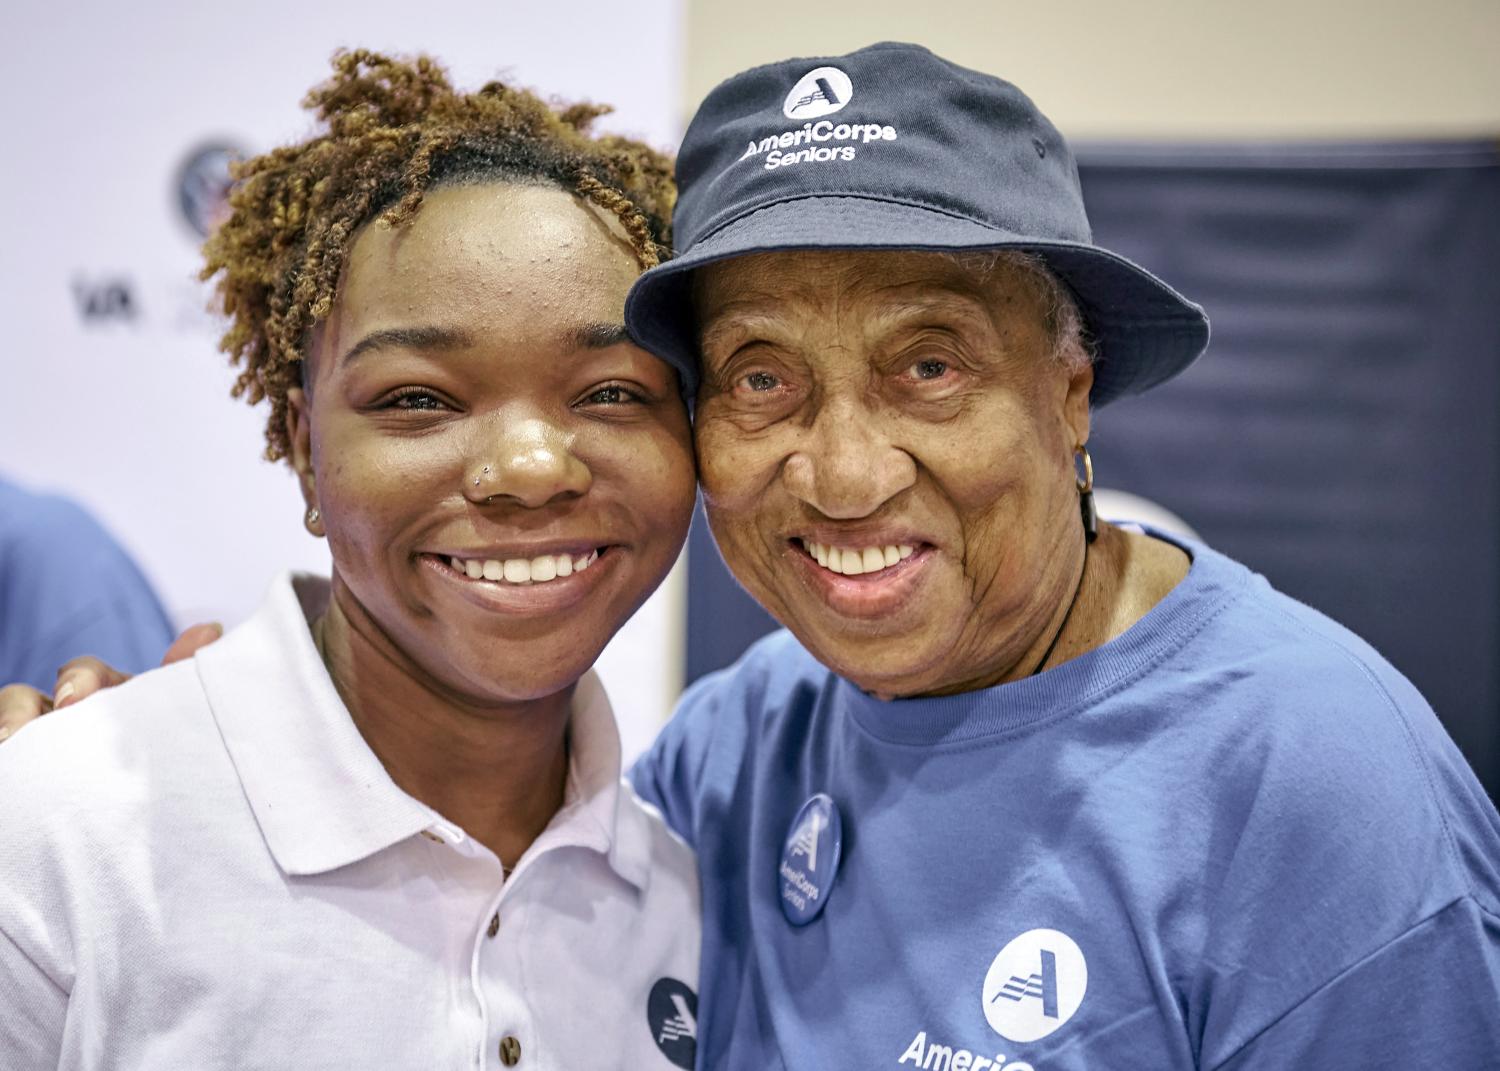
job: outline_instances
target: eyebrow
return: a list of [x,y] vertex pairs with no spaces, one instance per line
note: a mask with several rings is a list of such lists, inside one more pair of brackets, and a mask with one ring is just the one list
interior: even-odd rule
[[339,363],[346,363],[367,352],[383,349],[409,349],[414,350],[457,349],[471,344],[472,340],[468,334],[460,330],[435,326],[418,326],[382,329],[374,331],[364,337],[343,354]]
[[[371,332],[350,348],[340,360],[345,363],[367,352],[383,349],[436,350],[465,348],[473,343],[471,336],[460,330],[435,326],[418,326],[383,329]],[[632,341],[624,323],[592,322],[568,332],[562,338],[569,351],[603,349]]]
[[[938,297],[902,295],[898,286],[881,288],[893,292],[868,320],[883,330],[905,327],[937,315],[945,315],[968,320],[976,319],[986,314],[982,302],[964,295],[945,295]],[[700,342],[707,349],[723,335],[733,335],[737,333],[772,330],[796,319],[796,315],[761,311],[751,302],[738,300],[727,305],[729,311],[712,319],[701,329]]]
[[592,322],[569,333],[566,337],[573,350],[586,349],[603,349],[632,341],[626,326],[622,323]]

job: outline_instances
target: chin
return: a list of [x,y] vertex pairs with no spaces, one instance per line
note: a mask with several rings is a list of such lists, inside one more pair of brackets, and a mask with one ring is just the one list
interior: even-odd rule
[[[942,687],[941,651],[951,649],[951,645],[935,642],[925,629],[913,629],[900,635],[875,639],[844,636],[812,635],[789,626],[798,639],[820,662],[864,691],[884,697],[898,697],[924,693]],[[921,643],[915,646],[911,641],[913,636],[921,637]]]
[[579,652],[574,644],[562,650],[512,642],[473,652],[460,659],[450,657],[444,665],[434,667],[436,677],[477,704],[526,702],[542,699],[572,687],[593,665],[599,652]]

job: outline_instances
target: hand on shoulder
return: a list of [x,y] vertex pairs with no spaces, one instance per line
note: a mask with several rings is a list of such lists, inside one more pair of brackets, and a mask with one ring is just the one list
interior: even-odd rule
[[[0,688],[0,743],[5,741],[26,725],[51,712],[77,702],[99,691],[125,683],[131,677],[94,657],[84,656],[68,661],[59,671],[53,697],[29,685],[13,684]],[[161,665],[166,666],[193,656],[196,652],[222,636],[224,628],[216,623],[192,625],[182,632],[165,653]]]

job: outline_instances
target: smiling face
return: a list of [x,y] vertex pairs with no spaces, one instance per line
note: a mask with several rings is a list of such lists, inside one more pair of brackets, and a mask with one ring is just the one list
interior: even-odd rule
[[623,329],[623,303],[640,268],[618,225],[571,194],[548,187],[491,184],[445,188],[429,194],[410,226],[367,226],[354,244],[332,311],[313,339],[308,391],[292,392],[291,439],[307,502],[319,508],[334,562],[334,601],[346,616],[375,626],[390,653],[416,677],[478,703],[550,696],[573,683],[671,568],[685,536],[693,501],[693,463],[687,417],[671,367],[629,343]]
[[874,694],[905,695],[953,692],[995,683],[1014,675],[1044,640],[1078,575],[1083,542],[1072,463],[1074,446],[1087,441],[1090,367],[1070,367],[1054,357],[1043,290],[1031,276],[1007,265],[978,274],[939,254],[898,252],[804,252],[748,256],[701,269],[696,290],[704,366],[695,427],[703,494],[713,533],[736,578],[823,663]]

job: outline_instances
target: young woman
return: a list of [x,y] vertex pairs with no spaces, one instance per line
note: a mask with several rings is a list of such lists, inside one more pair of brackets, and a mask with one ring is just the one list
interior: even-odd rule
[[437,66],[354,51],[336,57],[334,77],[307,98],[324,132],[247,163],[232,198],[232,216],[205,248],[230,324],[223,346],[243,368],[234,393],[268,404],[267,456],[287,461],[302,485],[309,531],[330,541],[332,578],[282,577],[258,614],[196,659],[147,674],[44,722],[0,750],[0,1067],[13,1071],[47,1068],[691,1067],[699,938],[697,886],[690,852],[620,782],[618,735],[591,663],[672,566],[689,523],[694,474],[682,372],[628,343],[621,321],[625,292],[665,241],[672,196],[668,160],[640,144],[587,133],[598,106],[554,111],[529,94],[496,83],[457,93]]

